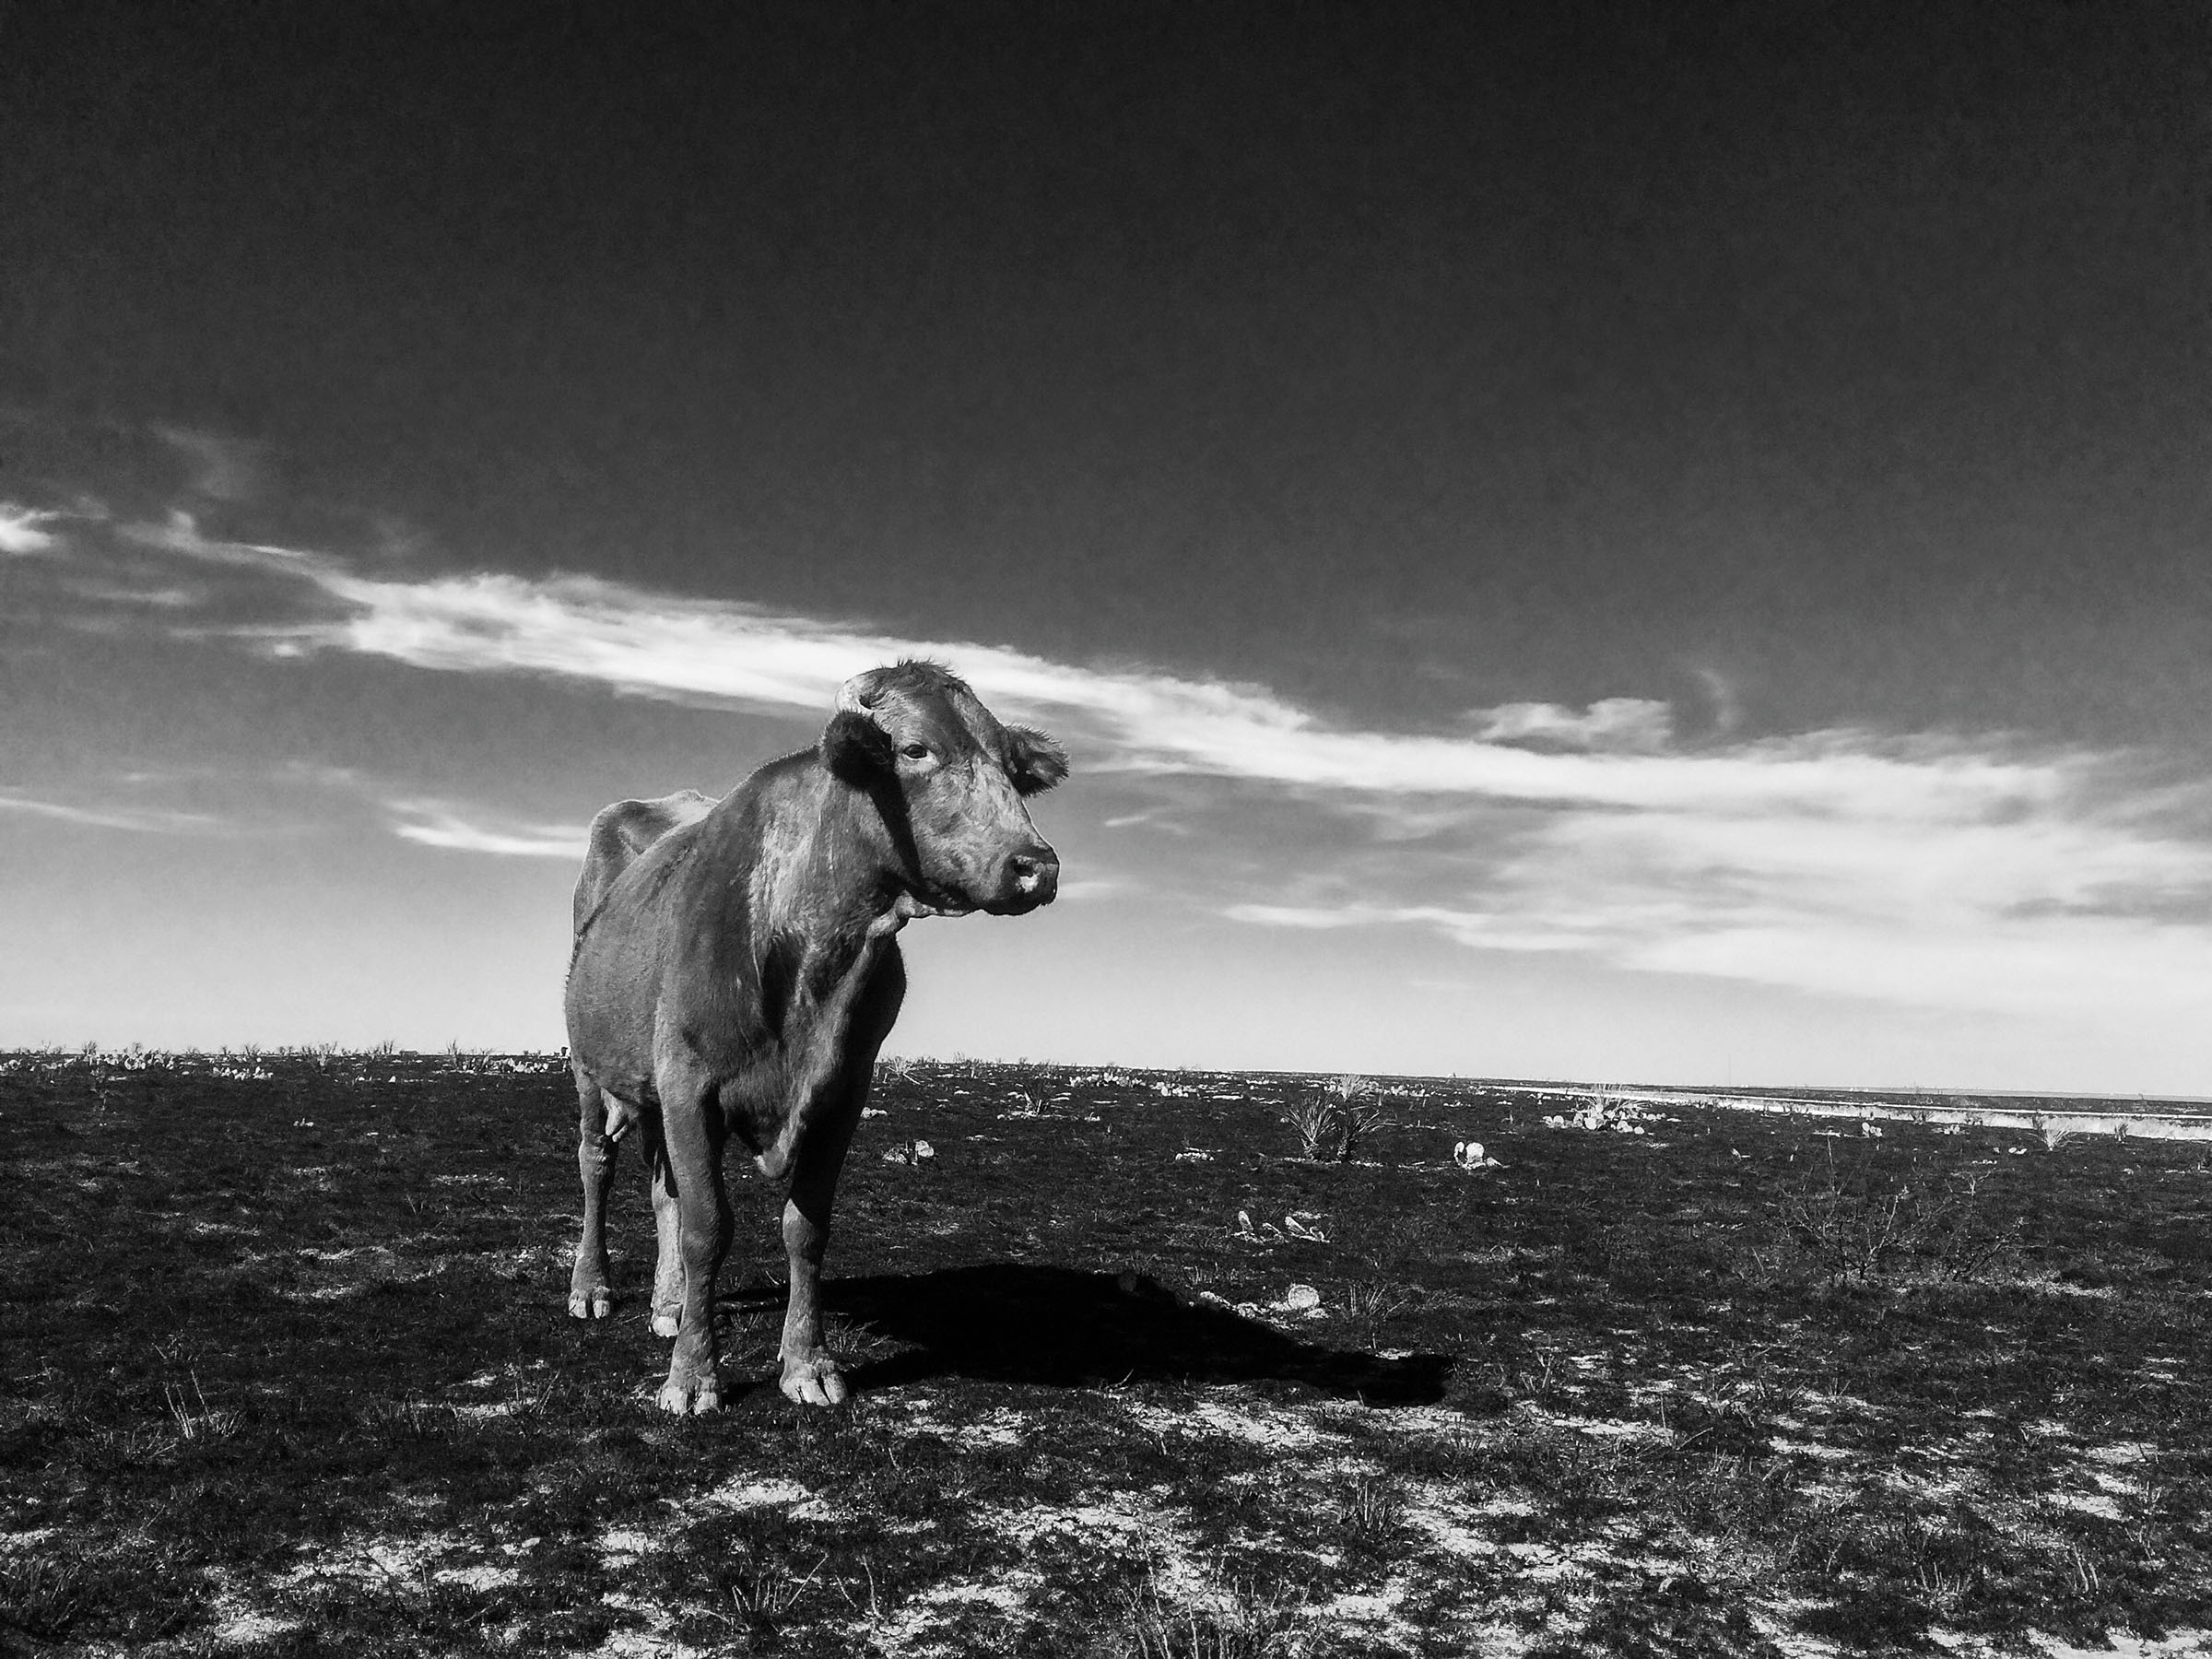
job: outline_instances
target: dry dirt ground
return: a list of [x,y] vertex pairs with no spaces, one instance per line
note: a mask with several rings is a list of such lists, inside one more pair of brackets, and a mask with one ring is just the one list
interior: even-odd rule
[[2211,1175],[2202,1146],[1844,1124],[1685,1107],[1609,1112],[1605,1129],[1546,1126],[1562,1104],[1491,1084],[1427,1079],[1343,1093],[1315,1078],[925,1064],[884,1068],[841,1196],[829,1300],[857,1399],[835,1414],[791,1407],[773,1389],[775,1194],[745,1179],[722,1316],[729,1410],[687,1422],[650,1406],[666,1353],[645,1322],[652,1229],[632,1162],[613,1226],[622,1308],[596,1325],[563,1311],[576,1210],[571,1093],[554,1058],[322,1053],[1,1056],[0,1650],[34,1653],[1096,1654],[1100,1655],[2200,1653],[2212,1625]]

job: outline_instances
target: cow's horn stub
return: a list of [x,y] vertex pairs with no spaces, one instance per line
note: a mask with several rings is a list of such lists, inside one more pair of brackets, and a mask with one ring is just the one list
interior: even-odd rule
[[842,684],[837,700],[837,710],[866,716],[872,714],[872,705],[880,693],[881,669],[872,669],[852,677]]

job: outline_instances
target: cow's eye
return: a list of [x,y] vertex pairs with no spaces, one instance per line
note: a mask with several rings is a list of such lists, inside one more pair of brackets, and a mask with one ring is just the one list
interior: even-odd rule
[[906,757],[914,760],[927,758],[929,751],[926,746],[919,742],[904,745],[900,752]]

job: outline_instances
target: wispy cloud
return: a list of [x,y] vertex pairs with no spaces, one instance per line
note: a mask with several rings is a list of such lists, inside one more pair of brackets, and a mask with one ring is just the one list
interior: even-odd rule
[[[1479,869],[1454,875],[1451,859],[1429,859],[1403,878],[1368,860],[1351,877],[1324,877],[1280,900],[1227,906],[1234,921],[1305,929],[1414,925],[1477,950],[1579,952],[1630,970],[1734,979],[1924,1007],[2075,1018],[2112,1009],[2192,1018],[2212,986],[2212,849],[2200,838],[2159,831],[2156,815],[2089,807],[2077,798],[2040,811],[1918,819],[1721,810],[1625,812],[1569,808],[1538,816]],[[1419,879],[1442,889],[1419,899],[1403,890]]]
[[1061,883],[1057,889],[1057,901],[1063,903],[1088,903],[1124,893],[1131,887],[1128,882],[1112,876],[1096,876],[1070,879]]
[[387,804],[395,819],[393,831],[402,839],[441,850],[505,856],[551,858],[572,862],[581,861],[588,842],[588,825],[486,823],[471,820],[435,802],[400,801]]
[[[1583,952],[1618,966],[2023,1015],[2088,1004],[2182,1007],[2211,988],[2212,799],[2202,781],[2156,780],[2149,759],[1993,735],[1837,729],[1741,739],[1724,682],[1707,688],[1722,706],[1719,735],[1683,745],[1669,704],[1614,698],[1581,710],[1531,701],[1488,708],[1458,732],[1372,730],[1328,721],[1263,687],[1139,668],[1077,665],[983,642],[935,640],[579,577],[370,575],[329,555],[205,538],[183,517],[132,533],[141,548],[248,574],[294,601],[207,630],[283,657],[344,653],[454,674],[542,676],[639,696],[818,715],[857,668],[906,654],[952,661],[1001,712],[1051,725],[1073,741],[1080,773],[1226,781],[1267,791],[1314,823],[1355,814],[1371,828],[1363,856],[1300,853],[1331,838],[1290,835],[1244,864],[1273,877],[1219,895],[1229,915],[1254,925],[1420,927],[1477,950]],[[406,817],[397,832],[427,845],[516,855],[578,856],[582,831],[559,825],[485,826],[429,807]]]
[[30,509],[11,501],[0,501],[0,555],[29,555],[52,552],[59,547],[60,539],[48,526],[60,521],[64,515],[54,511]]
[[1665,748],[1673,735],[1673,712],[1669,703],[1645,699],[1609,697],[1579,710],[1549,702],[1514,702],[1472,712],[1468,721],[1484,742],[1545,744],[1571,748],[1653,752]]
[[[1088,766],[1129,771],[1192,771],[1356,793],[1453,794],[1657,809],[1726,801],[1864,815],[1972,812],[2053,796],[2067,787],[2065,767],[1991,746],[1842,731],[1682,754],[1545,753],[1486,738],[1335,728],[1262,687],[1141,670],[1088,668],[974,641],[930,640],[771,612],[742,603],[686,598],[582,576],[533,580],[496,573],[397,580],[365,577],[327,555],[203,538],[186,515],[135,530],[137,541],[204,562],[254,569],[309,589],[319,602],[298,619],[226,630],[281,656],[337,650],[455,673],[534,673],[681,701],[715,700],[776,710],[825,712],[841,682],[860,667],[904,654],[949,658],[994,704],[1035,717],[1071,717],[1098,743]],[[1598,713],[1583,723],[1624,727],[1622,715]]]
[[183,456],[192,467],[192,489],[211,500],[231,503],[248,501],[263,489],[268,445],[260,441],[244,440],[201,429],[158,423],[152,429],[159,439]]
[[212,815],[182,811],[108,805],[87,806],[28,797],[13,790],[0,789],[0,813],[57,821],[81,827],[154,834],[207,834],[226,829],[224,820]]

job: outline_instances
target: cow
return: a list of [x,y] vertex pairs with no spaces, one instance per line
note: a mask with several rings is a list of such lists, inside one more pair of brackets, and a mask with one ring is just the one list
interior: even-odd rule
[[796,1403],[834,1406],[849,1388],[821,1336],[819,1277],[836,1182],[906,984],[897,932],[920,916],[1027,913],[1056,897],[1058,855],[1038,834],[1024,800],[1065,778],[1065,753],[1044,733],[1000,724],[959,678],[935,663],[903,661],[847,680],[818,745],[768,762],[718,802],[694,791],[609,806],[595,817],[574,902],[574,939],[564,1003],[579,1115],[583,1216],[568,1305],[572,1317],[597,1320],[613,1311],[603,1218],[619,1138],[637,1127],[650,1174],[658,1240],[652,1326],[677,1340],[657,1405],[673,1414],[705,1414],[720,1406],[712,1302],[733,1222],[723,1174],[724,1147],[734,1138],[768,1179],[789,1182],[781,1230],[789,1260],[788,1304],[780,1348],[782,1393]]

